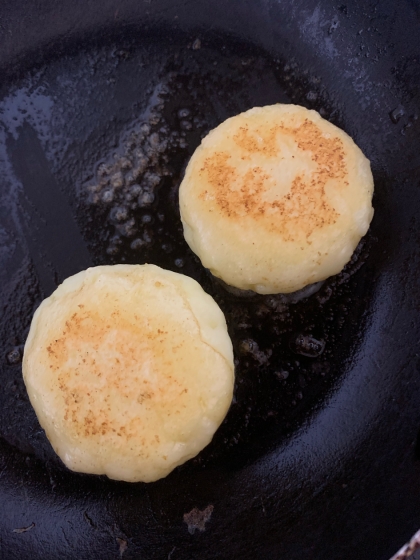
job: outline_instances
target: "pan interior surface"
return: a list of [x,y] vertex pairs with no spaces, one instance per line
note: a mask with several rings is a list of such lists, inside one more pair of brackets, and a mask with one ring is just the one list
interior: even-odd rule
[[[242,297],[231,293],[205,270],[184,242],[178,204],[178,188],[188,159],[204,135],[221,121],[250,107],[292,100],[304,102],[302,86],[291,84],[290,71],[249,46],[226,40],[221,45],[215,41],[202,45],[183,36],[167,44],[151,36],[136,45],[132,42],[81,51],[66,60],[58,58],[36,73],[30,74],[5,96],[3,103],[6,127],[4,153],[11,163],[9,196],[4,205],[23,231],[13,232],[22,257],[7,276],[28,279],[26,291],[13,287],[6,323],[16,342],[3,350],[10,357],[13,350],[20,353],[26,332],[20,330],[23,321],[27,330],[34,309],[67,275],[91,264],[142,263],[148,262],[192,276],[216,299],[226,316],[236,355],[236,380],[235,399],[227,422],[199,462],[243,466],[289,438],[327,394],[343,373],[343,364],[363,329],[364,313],[370,299],[370,286],[363,289],[369,269],[368,257],[373,237],[364,238],[352,260],[342,274],[324,283],[315,294],[307,298],[279,295]],[[54,455],[28,407],[1,435],[23,452],[30,449],[39,459],[56,462]],[[4,426],[14,406],[17,378],[13,379],[15,391],[5,391],[2,409]],[[27,313],[16,310],[17,297],[26,301]],[[321,100],[311,104],[326,115],[328,110]],[[362,289],[356,287],[353,277],[357,270]],[[19,385],[19,395],[27,408],[27,400]],[[345,325],[350,314],[352,329]],[[15,319],[20,325],[10,328]]]
[[[357,24],[358,12],[330,5],[320,14],[312,7],[298,26],[295,13],[277,41],[265,46],[261,30],[234,33],[212,27],[210,14],[203,29],[183,7],[177,15],[180,23],[152,21],[148,26],[110,26],[90,35],[82,34],[26,51],[12,71],[9,66],[0,89],[0,160],[2,164],[0,222],[0,277],[2,281],[0,431],[0,495],[6,513],[0,527],[3,550],[19,552],[20,558],[72,557],[113,558],[211,558],[227,556],[283,558],[388,558],[419,525],[417,438],[420,421],[418,370],[418,268],[420,232],[415,210],[419,201],[420,161],[413,147],[420,138],[418,121],[419,93],[398,90],[402,73],[416,75],[415,63],[400,66],[384,52],[373,65],[348,29]],[[22,349],[34,310],[64,278],[92,265],[149,262],[195,278],[224,310],[236,357],[235,397],[227,418],[208,447],[165,479],[149,485],[119,483],[66,471],[52,450],[30,406],[20,373]],[[371,160],[375,181],[375,220],[347,267],[306,298],[277,296],[239,296],[227,290],[206,271],[184,242],[178,207],[178,189],[187,161],[206,133],[227,118],[252,107],[278,103],[297,103],[313,109],[348,132]],[[314,53],[303,56],[303,46],[290,47],[294,26],[301,31],[313,36]],[[336,31],[341,24],[346,45],[345,72],[333,74],[340,67]]]

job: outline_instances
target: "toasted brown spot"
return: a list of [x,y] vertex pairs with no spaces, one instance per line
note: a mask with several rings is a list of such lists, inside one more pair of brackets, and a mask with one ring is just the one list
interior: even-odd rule
[[[232,201],[231,192],[228,190],[230,185],[236,181],[237,175],[234,166],[227,164],[230,158],[230,154],[216,151],[214,155],[206,159],[200,171],[200,174],[205,173],[209,183],[213,188],[217,203],[221,210],[229,216],[232,214],[236,215]],[[202,193],[199,198],[208,199],[208,194]]]
[[240,127],[238,133],[233,136],[233,138],[236,144],[243,149],[251,153],[258,153],[273,157],[279,155],[280,149],[277,140],[277,133],[280,128],[279,126],[274,126],[268,130],[264,127],[253,128],[250,132],[248,124],[244,126]]
[[309,239],[314,231],[336,223],[339,213],[329,204],[325,190],[328,180],[335,179],[342,189],[348,186],[344,147],[340,138],[336,137],[325,138],[319,126],[306,118],[303,123],[294,128],[281,124],[264,131],[257,129],[251,131],[248,126],[241,127],[233,139],[235,143],[250,153],[263,153],[270,158],[277,158],[280,152],[277,139],[278,134],[288,134],[302,152],[310,152],[312,161],[316,164],[315,170],[309,175],[303,172],[295,176],[286,195],[275,200],[267,200],[266,193],[275,194],[276,187],[273,178],[260,167],[256,166],[248,170],[242,175],[236,170],[234,157],[227,151],[219,151],[206,158],[199,173],[206,177],[208,187],[199,196],[210,208],[215,205],[223,214],[232,219],[250,218],[269,230],[280,234],[285,241],[294,241],[296,235],[300,233],[307,244],[312,243]]
[[[140,425],[138,421],[129,421],[126,427],[119,425],[110,413],[110,407],[98,407],[98,390],[102,396],[102,402],[107,403],[116,393],[129,402],[135,399],[138,403],[143,405],[156,399],[156,393],[148,388],[149,382],[145,379],[139,379],[131,372],[136,372],[145,360],[156,360],[171,373],[173,363],[164,359],[168,351],[165,344],[171,349],[174,345],[166,336],[168,331],[161,328],[154,328],[146,318],[136,316],[137,320],[131,322],[125,314],[113,314],[113,331],[117,337],[119,354],[105,363],[100,358],[101,348],[110,334],[111,327],[97,309],[86,306],[82,314],[73,313],[66,321],[67,327],[67,335],[53,340],[45,347],[50,367],[58,371],[57,386],[63,397],[63,419],[77,436],[92,437],[114,433],[127,439],[135,437]],[[170,396],[172,389],[179,386],[179,382],[171,375],[163,375],[158,386],[160,403]],[[135,394],[135,390],[141,381],[147,389]],[[116,340],[111,338],[109,343],[113,346]],[[105,386],[99,381],[104,376]],[[71,366],[67,363],[71,355]],[[182,345],[175,345],[175,350]]]

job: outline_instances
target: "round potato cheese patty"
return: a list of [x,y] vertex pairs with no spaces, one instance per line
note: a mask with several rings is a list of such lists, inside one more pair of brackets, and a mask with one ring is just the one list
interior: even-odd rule
[[292,292],[340,272],[367,231],[373,215],[372,203],[373,181],[369,161],[346,133],[322,118],[317,112],[294,105],[276,105],[253,109],[228,119],[206,136],[191,158],[180,188],[180,208],[186,242],[213,274],[234,287],[263,294]]
[[150,265],[117,265],[91,268],[65,280],[50,297],[43,301],[34,316],[24,350],[23,375],[32,405],[55,451],[70,469],[87,473],[104,474],[113,479],[150,482],[165,476],[173,469],[195,455],[210,442],[214,433],[226,415],[232,399],[234,376],[232,345],[228,335],[224,315],[213,299],[191,278]]

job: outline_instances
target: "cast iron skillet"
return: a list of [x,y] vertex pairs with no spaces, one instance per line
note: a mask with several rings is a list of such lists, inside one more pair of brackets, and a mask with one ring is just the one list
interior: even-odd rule
[[[0,403],[0,557],[4,559],[186,559],[227,558],[387,560],[420,526],[420,455],[417,441],[420,424],[419,327],[420,203],[420,43],[419,4],[411,0],[402,2],[286,1],[261,0],[235,1],[107,0],[5,1],[0,5],[0,178],[1,382]],[[153,484],[129,484],[68,472],[53,453],[31,409],[21,378],[21,352],[34,309],[65,277],[93,264],[150,262],[194,276],[216,299],[226,315],[236,354],[236,397],[226,420],[206,450],[166,478]],[[177,190],[186,162],[204,134],[227,117],[252,106],[291,101],[313,108],[348,132],[370,158],[375,179],[375,216],[369,233],[342,274],[326,282],[318,292],[300,301],[278,297],[238,298],[213,281],[183,242],[177,206]]]

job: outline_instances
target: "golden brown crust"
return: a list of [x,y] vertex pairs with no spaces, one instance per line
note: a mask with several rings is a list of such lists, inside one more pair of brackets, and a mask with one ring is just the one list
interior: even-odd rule
[[[167,347],[168,330],[152,327],[138,315],[134,313],[135,322],[131,322],[116,309],[109,317],[102,317],[96,310],[84,305],[84,309],[77,313],[73,313],[65,322],[65,328],[57,339],[52,339],[46,349],[48,354],[44,358],[50,369],[57,371],[57,383],[65,404],[64,420],[68,425],[68,429],[86,438],[100,434],[105,435],[111,432],[128,440],[138,434],[139,422],[137,418],[122,427],[111,413],[111,403],[112,393],[116,391],[122,399],[131,400],[134,393],[138,393],[137,402],[147,407],[147,400],[162,399],[162,394],[178,392],[179,397],[188,392],[187,388],[180,385],[175,377],[168,374],[156,393],[147,379],[136,379],[132,374],[147,360],[155,360],[151,367],[162,367],[162,360],[170,373],[174,368],[172,356],[162,356],[163,349]],[[105,371],[103,363],[98,364],[97,355],[105,341],[111,335],[118,354],[109,362]],[[97,379],[101,392],[102,408],[97,408],[97,390],[90,388],[86,381],[86,374]],[[176,346],[171,346],[171,352],[175,354],[182,348],[183,342]],[[69,352],[74,357],[69,368]],[[180,400],[179,407],[186,407]],[[101,381],[104,377],[105,387]]]
[[[268,131],[263,127],[256,127],[251,131],[247,125],[240,127],[238,133],[233,136],[233,141],[246,152],[262,154],[268,158],[281,157],[279,143],[277,138],[278,134],[290,136],[301,151],[310,151],[312,161],[316,164],[316,168],[310,176],[298,175],[293,179],[289,193],[283,199],[271,201],[265,199],[264,195],[274,187],[272,177],[260,166],[253,167],[241,175],[238,171],[229,152],[217,151],[211,156],[205,159],[199,173],[209,187],[198,195],[201,199],[206,200],[211,211],[219,211],[231,219],[241,220],[245,216],[258,222],[260,226],[281,235],[284,240],[294,242],[297,232],[303,233],[307,243],[311,244],[310,237],[313,231],[335,223],[338,213],[329,203],[325,193],[326,182],[332,179],[339,180],[338,184],[344,188],[349,184],[343,144],[339,137],[326,138],[320,128],[307,118],[303,123],[295,128],[288,127],[281,123],[273,126]],[[245,155],[242,159],[249,157]]]
[[372,204],[373,180],[368,161],[349,136],[316,113],[299,106],[279,104],[250,110],[227,120],[209,133],[191,159],[180,187],[180,206],[185,238],[192,249],[211,272],[232,286],[261,293],[292,292],[339,272],[350,258],[359,240],[366,232],[373,214]]

